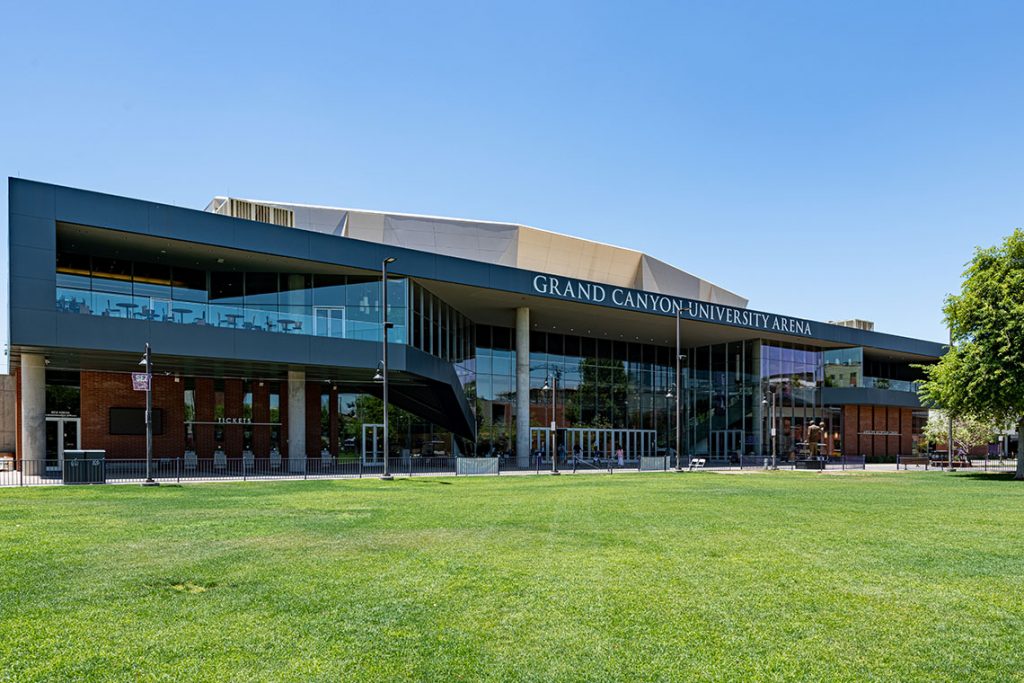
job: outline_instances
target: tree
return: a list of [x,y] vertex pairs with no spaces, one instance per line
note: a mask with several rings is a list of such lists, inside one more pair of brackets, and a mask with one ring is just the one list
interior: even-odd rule
[[[975,446],[986,445],[997,438],[998,431],[992,424],[970,416],[953,417],[953,445],[954,451],[966,451]],[[928,441],[934,441],[938,443],[946,443],[948,439],[949,418],[945,412],[940,410],[934,410],[929,412],[929,418],[923,430],[922,437]]]
[[1016,478],[1024,481],[1024,231],[1017,229],[1001,245],[985,249],[978,248],[963,274],[961,294],[947,296],[943,309],[945,320],[950,330],[952,346],[937,364],[922,367],[927,379],[921,386],[921,398],[926,405],[942,408],[955,418],[970,417],[992,424],[1015,424],[1019,433]]

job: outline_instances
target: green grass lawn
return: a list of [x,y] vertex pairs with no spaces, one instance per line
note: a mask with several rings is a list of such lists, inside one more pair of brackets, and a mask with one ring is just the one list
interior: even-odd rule
[[237,483],[158,487],[121,486],[0,490],[0,680],[431,680],[891,680],[952,681],[1021,679],[1024,673],[1024,488],[1000,475],[756,473],[749,474],[657,474]]

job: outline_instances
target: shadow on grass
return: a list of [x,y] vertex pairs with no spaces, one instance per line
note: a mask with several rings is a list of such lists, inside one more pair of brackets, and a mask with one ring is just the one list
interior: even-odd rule
[[958,478],[976,479],[990,481],[1013,482],[1015,474],[1014,472],[995,472],[975,471],[969,472],[959,471],[951,476]]
[[452,482],[438,479],[409,477],[397,478],[396,476],[396,480],[404,482],[422,484],[452,485]]

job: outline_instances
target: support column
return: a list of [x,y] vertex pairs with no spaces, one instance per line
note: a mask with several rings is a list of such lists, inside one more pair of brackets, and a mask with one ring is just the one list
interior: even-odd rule
[[18,455],[22,462],[23,473],[30,475],[42,475],[45,471],[45,434],[46,430],[45,409],[45,361],[43,355],[22,353],[20,369],[21,377],[21,451]]
[[288,402],[288,466],[290,472],[304,472],[306,460],[306,441],[305,437],[306,425],[306,401],[305,374],[304,370],[295,370],[289,369],[287,382]]
[[515,346],[516,356],[516,460],[518,467],[528,467],[530,463],[530,368],[529,364],[530,330],[530,309],[526,307],[516,308]]

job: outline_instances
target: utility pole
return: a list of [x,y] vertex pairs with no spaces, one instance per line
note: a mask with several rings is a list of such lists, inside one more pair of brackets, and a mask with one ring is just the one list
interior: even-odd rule
[[395,257],[388,257],[382,260],[382,325],[383,329],[382,368],[383,431],[384,448],[383,459],[383,473],[381,478],[385,480],[393,479],[388,470],[389,449],[388,388],[388,331],[393,324],[387,320],[387,266],[397,260]]
[[[953,419],[952,414],[947,411],[948,415],[948,467],[951,471],[953,468],[953,456],[954,440]],[[952,328],[950,325],[949,332],[949,348],[951,352],[953,348],[953,335]]]

